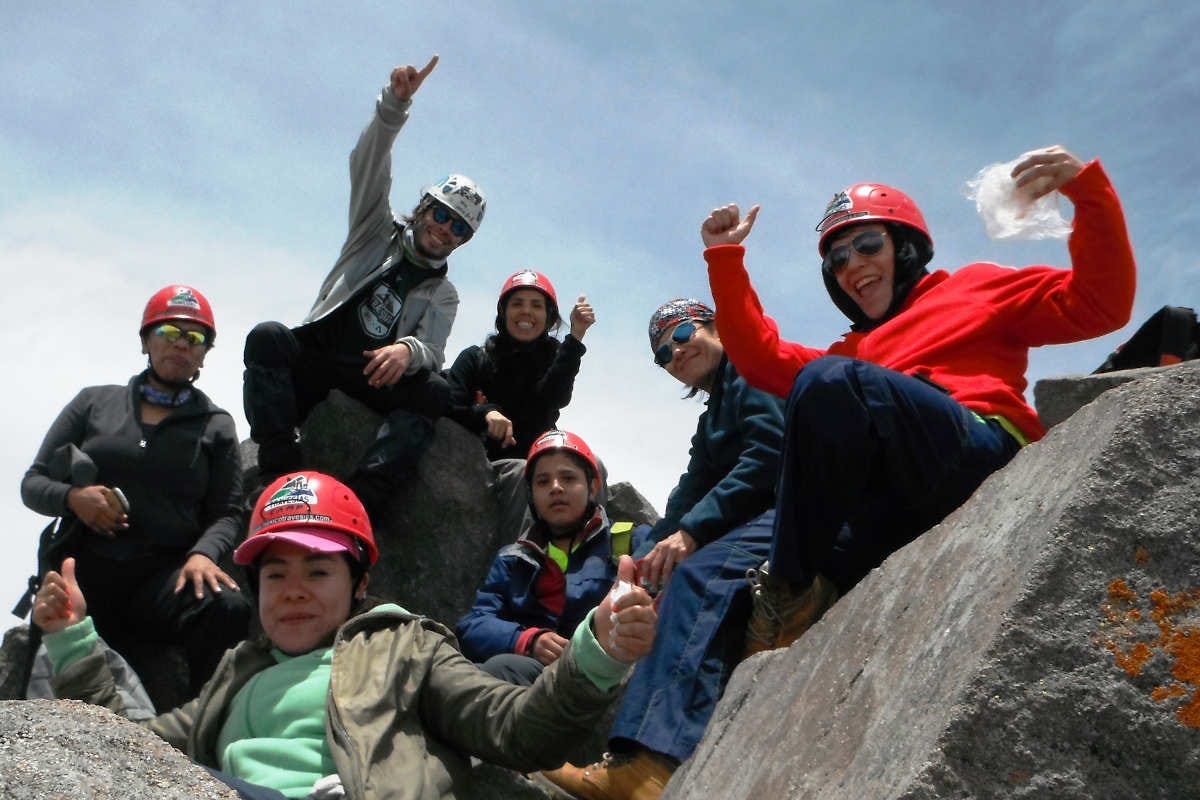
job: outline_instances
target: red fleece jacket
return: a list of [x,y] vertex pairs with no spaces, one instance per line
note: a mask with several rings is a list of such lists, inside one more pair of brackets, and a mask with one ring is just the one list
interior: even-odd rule
[[1135,262],[1118,197],[1100,163],[1093,160],[1060,190],[1075,204],[1075,217],[1069,241],[1072,270],[1037,265],[1018,269],[986,263],[972,263],[952,273],[940,270],[921,278],[892,319],[866,333],[847,333],[825,351],[781,340],[777,323],[765,314],[743,263],[745,249],[740,245],[719,245],[705,250],[719,333],[730,360],[751,385],[786,398],[799,371],[807,362],[829,353],[861,359],[907,374],[921,373],[950,390],[953,398],[982,415],[1002,415],[1032,441],[1041,438],[1046,431],[1024,397],[1029,347],[1080,341],[1114,331],[1129,322],[1135,291]]

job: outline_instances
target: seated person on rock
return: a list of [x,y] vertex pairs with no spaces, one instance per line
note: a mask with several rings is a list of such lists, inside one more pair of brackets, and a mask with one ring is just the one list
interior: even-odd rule
[[748,385],[726,358],[712,309],[695,299],[676,299],[659,306],[649,322],[649,339],[656,363],[689,390],[687,397],[706,392],[706,406],[692,438],[688,465],[669,497],[664,516],[650,532],[657,544],[639,564],[640,579],[652,589],[662,586],[656,644],[630,677],[609,737],[610,754],[605,761],[582,768],[569,764],[541,776],[581,798],[657,798],[676,767],[693,753],[742,651],[745,623],[750,611],[750,588],[745,574],[768,557],[773,526],[776,480],[783,427],[782,400]]
[[475,235],[484,217],[485,200],[478,186],[463,175],[451,175],[425,188],[410,216],[395,217],[389,201],[392,143],[407,119],[413,96],[437,63],[436,55],[421,71],[410,65],[396,67],[350,157],[350,207],[348,236],[307,317],[294,330],[278,322],[263,322],[251,330],[245,342],[244,405],[252,439],[258,444],[259,487],[275,476],[305,466],[297,431],[310,412],[335,387],[387,418],[350,481],[370,510],[386,501],[395,485],[407,479],[432,440],[434,420],[446,411],[449,390],[440,374],[444,350],[459,304],[458,292],[447,277],[449,255]]
[[576,629],[614,583],[619,557],[648,545],[649,527],[610,522],[595,497],[600,488],[598,461],[589,447],[577,434],[552,429],[534,441],[525,462],[529,501],[535,522],[515,543],[500,549],[470,610],[455,627],[464,654],[492,675],[514,683],[530,685],[545,668],[559,659]]
[[905,193],[881,184],[856,184],[833,196],[817,226],[822,279],[833,301],[853,323],[842,339],[823,350],[781,340],[777,323],[765,314],[745,268],[743,242],[754,224],[757,205],[743,219],[734,204],[714,210],[700,227],[720,332],[731,360],[751,384],[788,399],[773,545],[767,569],[757,575],[748,645],[751,650],[786,646],[815,622],[833,601],[891,553],[942,520],[967,499],[987,476],[1007,463],[1023,445],[1043,437],[1045,430],[1024,396],[1029,348],[1078,341],[1117,330],[1130,319],[1135,287],[1135,263],[1119,200],[1098,160],[1085,164],[1059,146],[1028,153],[1011,171],[1017,186],[1035,198],[1059,190],[1075,204],[1070,244],[1072,269],[1033,266],[1017,269],[976,262],[952,272],[927,270],[934,246],[920,209]]
[[527,269],[516,272],[504,281],[498,299],[494,333],[488,336],[483,346],[473,345],[463,350],[445,374],[450,390],[450,405],[447,415],[467,429],[482,436],[493,470],[501,511],[500,530],[520,533],[526,519],[526,500],[522,477],[526,455],[539,434],[556,426],[560,411],[569,404],[582,357],[586,351],[582,339],[595,320],[595,312],[581,294],[570,314],[570,331],[561,342],[552,335],[562,325],[555,289],[545,274]]
[[[578,628],[561,657],[530,687],[511,685],[484,673],[460,653],[452,633],[442,625],[389,604],[370,607],[365,592],[378,552],[364,507],[346,486],[322,473],[302,472],[282,476],[259,495],[247,537],[235,552],[234,561],[247,567],[264,634],[228,651],[197,699],[144,724],[248,798],[347,796],[358,799],[470,797],[469,755],[522,771],[558,764],[569,744],[593,726],[608,704],[629,663],[650,650],[656,617],[649,595],[639,587],[608,594]],[[50,571],[37,597],[33,619],[45,630],[59,694],[122,710],[75,576],[75,561],[67,558],[60,573]],[[636,579],[633,559],[624,556],[617,574],[627,583]]]
[[192,697],[210,675],[224,652],[247,636],[251,607],[234,580],[217,565],[231,552],[241,533],[241,460],[233,419],[194,385],[217,335],[209,300],[191,286],[171,285],[157,291],[146,304],[139,328],[141,352],[147,356],[147,368],[124,385],[85,387],[55,419],[20,487],[25,506],[48,516],[62,516],[63,555],[75,555],[79,582],[93,599],[94,626],[110,645],[143,674],[151,667],[144,658],[154,645],[179,644],[185,648]]

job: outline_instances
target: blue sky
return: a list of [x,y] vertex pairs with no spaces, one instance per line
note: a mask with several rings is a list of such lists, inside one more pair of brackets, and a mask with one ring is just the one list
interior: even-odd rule
[[13,596],[32,565],[41,518],[21,506],[17,487],[49,423],[82,385],[124,382],[143,365],[136,334],[142,304],[164,283],[192,282],[213,301],[221,334],[199,384],[247,430],[240,410],[241,344],[248,327],[267,318],[295,324],[304,315],[346,232],[347,155],[393,65],[442,59],[419,93],[395,151],[393,206],[407,211],[425,183],[451,170],[470,174],[487,190],[490,210],[478,237],[452,257],[451,275],[464,299],[447,352],[481,341],[491,324],[495,295],[505,276],[524,266],[546,271],[565,300],[585,291],[598,313],[574,397],[561,422],[585,436],[619,480],[631,480],[660,510],[683,465],[699,406],[651,363],[644,326],[656,305],[677,295],[709,296],[697,228],[711,207],[731,201],[764,206],[748,243],[748,263],[764,304],[789,338],[824,347],[846,328],[820,282],[813,229],[829,196],[848,184],[871,179],[901,187],[921,205],[936,242],[934,266],[951,269],[975,260],[1068,265],[1064,242],[991,242],[961,187],[979,168],[1055,142],[1104,163],[1125,205],[1140,269],[1135,324],[1101,340],[1037,351],[1029,378],[1089,371],[1149,313],[1163,304],[1200,303],[1200,260],[1193,254],[1200,172],[1194,146],[1200,115],[1200,7],[1185,3],[758,3],[752,4],[648,3],[238,4],[99,4],[17,4],[0,31],[0,182],[0,262],[10,287],[0,299],[8,389],[0,403],[0,478],[11,487],[0,513],[8,531],[0,588]]

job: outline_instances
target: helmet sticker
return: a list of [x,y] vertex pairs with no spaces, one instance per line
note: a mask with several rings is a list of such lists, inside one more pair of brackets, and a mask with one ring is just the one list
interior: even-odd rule
[[835,194],[826,206],[823,217],[815,228],[816,232],[822,232],[835,222],[856,216],[862,216],[866,212],[861,212],[854,214],[850,213],[854,203],[847,191],[844,190]]
[[189,287],[183,286],[179,286],[172,297],[166,301],[166,307],[177,307],[182,306],[194,310],[199,311],[201,307],[199,301]]
[[528,270],[523,270],[512,277],[512,284],[529,285],[537,285],[538,281],[537,275],[534,271]]
[[310,506],[316,504],[318,500],[315,490],[310,486],[307,475],[298,475],[286,482],[272,495],[262,509],[263,516],[287,506],[296,505]]

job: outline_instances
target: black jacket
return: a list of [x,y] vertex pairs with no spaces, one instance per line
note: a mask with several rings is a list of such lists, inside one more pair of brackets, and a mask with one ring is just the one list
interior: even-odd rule
[[485,416],[491,410],[498,410],[512,422],[516,444],[505,448],[496,440],[484,438],[489,459],[525,458],[537,436],[556,425],[560,410],[569,404],[585,346],[569,333],[561,343],[545,335],[527,345],[517,343],[506,335],[494,335],[485,347],[474,345],[463,350],[445,375],[451,389],[451,405],[448,416],[472,432],[485,435],[487,427]]
[[93,460],[98,470],[97,484],[119,487],[130,501],[129,528],[113,539],[89,535],[80,540],[89,551],[119,561],[153,553],[201,553],[216,562],[233,548],[242,532],[240,451],[232,417],[194,387],[191,399],[155,426],[141,425],[139,384],[146,379],[143,372],[124,386],[110,385],[85,388],[65,407],[49,429],[33,463],[22,480],[21,495],[25,506],[48,517],[68,514],[66,499],[71,484],[49,478],[48,466],[56,449],[72,442]]

